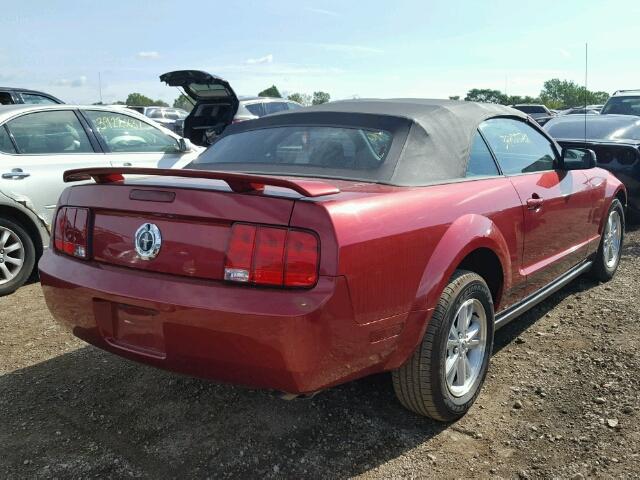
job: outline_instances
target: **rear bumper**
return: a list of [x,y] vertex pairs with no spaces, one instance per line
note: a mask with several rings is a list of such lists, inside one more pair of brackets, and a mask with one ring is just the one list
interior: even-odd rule
[[344,277],[321,277],[316,287],[310,290],[289,291],[228,285],[221,282],[197,280],[79,261],[48,250],[39,263],[41,282],[47,304],[57,322],[70,328],[77,337],[100,348],[131,359],[176,372],[226,382],[279,390],[292,393],[308,393],[369,374],[397,367],[410,355],[423,328],[427,312],[417,312],[388,318],[364,325],[355,323],[347,285]]

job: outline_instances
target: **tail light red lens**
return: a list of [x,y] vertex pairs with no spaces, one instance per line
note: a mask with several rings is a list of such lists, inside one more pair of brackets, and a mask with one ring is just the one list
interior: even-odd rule
[[232,231],[226,258],[224,273],[225,280],[237,282],[271,286],[308,288],[314,286],[318,278],[318,268],[319,258],[317,237],[311,233],[299,230],[242,224],[234,224]]
[[284,281],[285,285],[293,287],[301,287],[315,284],[317,280],[318,260],[318,245],[317,238],[312,234],[307,232],[291,230],[288,235],[286,249],[286,265]]
[[54,225],[54,230],[53,234],[54,240],[54,247],[56,250],[71,256],[84,259],[88,259],[88,236],[89,210],[85,208],[69,207],[62,207],[58,211]]

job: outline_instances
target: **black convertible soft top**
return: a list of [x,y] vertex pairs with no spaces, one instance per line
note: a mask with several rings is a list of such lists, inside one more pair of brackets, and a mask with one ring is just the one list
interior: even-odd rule
[[[492,117],[513,117],[528,119],[527,115],[515,109],[500,105],[448,100],[414,99],[359,99],[333,102],[263,117],[259,119],[231,125],[225,131],[222,137],[244,131],[287,125],[329,125],[368,128],[378,128],[390,131],[395,135],[394,144],[399,140],[403,145],[396,146],[380,168],[373,172],[360,172],[352,178],[404,186],[416,186],[433,184],[465,177],[472,140],[480,123]],[[318,172],[319,176],[332,176],[322,172]],[[341,178],[338,171],[334,178]]]

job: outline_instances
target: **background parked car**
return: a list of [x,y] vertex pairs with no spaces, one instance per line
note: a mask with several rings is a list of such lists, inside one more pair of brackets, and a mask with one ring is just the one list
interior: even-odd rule
[[640,89],[634,90],[617,90],[606,102],[601,111],[602,114],[616,114],[640,116]]
[[38,91],[20,88],[0,87],[0,105],[23,104],[63,104],[63,102],[50,94]]
[[169,168],[181,158],[194,159],[199,153],[201,148],[191,148],[190,143],[134,111],[95,106],[80,107],[67,105],[15,105],[0,107],[0,244],[5,234],[18,241],[20,247],[13,255],[19,255],[21,262],[8,270],[0,267],[0,295],[12,292],[27,280],[38,257],[49,241],[48,232],[57,201],[65,186],[62,177],[64,171],[75,168],[120,166]]
[[221,78],[206,72],[194,70],[171,71],[162,75],[159,78],[170,86],[179,87],[194,101],[194,107],[187,117],[176,125],[177,131],[196,145],[208,145],[230,124],[259,118],[270,114],[303,108],[296,102],[280,98],[256,97],[244,97],[238,98],[228,82]]
[[172,131],[181,135],[182,128],[176,129],[176,124],[178,120],[183,120],[188,116],[188,112],[182,109],[177,108],[154,106],[142,107],[144,106],[131,106],[127,105],[127,108],[138,112],[153,120],[157,123]]
[[571,108],[562,112],[562,115],[598,115],[600,112],[594,109],[587,108],[581,107],[574,107],[576,108]]
[[627,115],[609,115],[587,116],[586,121],[586,142],[585,138],[585,118],[578,116],[563,116],[552,119],[543,128],[564,147],[571,148],[589,148],[596,153],[597,165],[614,173],[625,185],[628,191],[628,211],[630,218],[635,221],[640,220],[640,118]]
[[540,104],[519,104],[512,107],[527,114],[535,120],[538,124],[543,125],[552,118],[556,116],[557,114],[553,112],[544,105]]

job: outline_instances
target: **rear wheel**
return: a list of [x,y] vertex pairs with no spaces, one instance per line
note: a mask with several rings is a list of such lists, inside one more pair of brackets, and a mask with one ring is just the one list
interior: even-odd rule
[[610,280],[614,275],[618,267],[620,260],[624,234],[625,219],[623,206],[618,199],[614,199],[609,209],[603,230],[601,241],[594,262],[591,272],[592,276],[597,279],[604,282]]
[[33,242],[31,238],[21,225],[7,219],[0,218],[0,296],[6,295],[14,291],[25,283],[30,276],[34,266],[35,260],[35,250]]
[[401,367],[393,373],[394,390],[401,403],[409,410],[442,421],[452,421],[464,415],[477,398],[485,378],[493,346],[494,316],[491,294],[484,280],[473,272],[457,270],[445,289],[430,321],[422,341],[413,356]]

